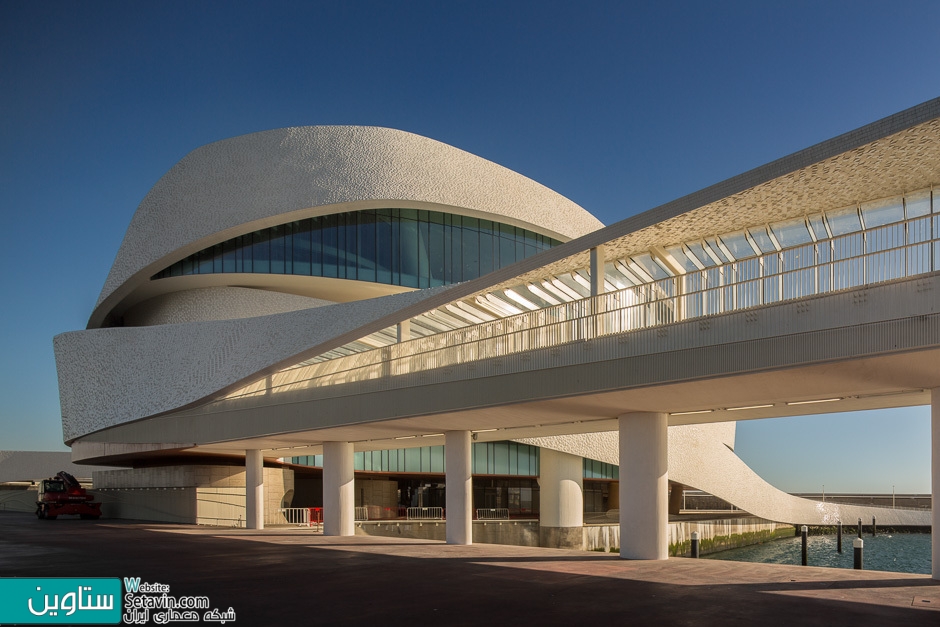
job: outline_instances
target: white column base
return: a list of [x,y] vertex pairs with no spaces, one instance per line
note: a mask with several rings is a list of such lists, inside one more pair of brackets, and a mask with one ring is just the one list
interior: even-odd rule
[[246,450],[246,526],[250,529],[264,529],[264,496],[263,473],[263,456],[261,450]]
[[447,431],[445,435],[445,457],[446,513],[446,542],[449,544],[472,545],[472,466],[471,433],[467,431]]
[[620,508],[620,557],[627,559],[643,559],[662,560],[668,558],[668,445],[667,436],[668,418],[666,414],[654,413],[632,413],[619,416],[620,479],[619,486]]
[[324,442],[323,447],[323,523],[324,535],[335,536],[352,536],[355,532],[354,448],[352,443],[344,442]]
[[540,490],[540,546],[551,548],[559,548],[582,549],[584,540],[583,523],[583,461],[581,457],[541,447],[539,464],[540,472],[539,482]]

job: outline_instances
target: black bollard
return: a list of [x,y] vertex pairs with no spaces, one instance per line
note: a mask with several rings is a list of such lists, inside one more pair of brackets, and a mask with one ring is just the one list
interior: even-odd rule
[[801,528],[801,541],[802,545],[801,562],[804,567],[808,564],[807,553],[807,542],[808,528],[805,524]]
[[863,540],[860,538],[858,538],[853,541],[854,555],[854,569],[863,570]]
[[873,515],[872,520],[872,536],[873,538],[876,534],[876,519]]
[[699,558],[699,551],[700,553],[699,544],[699,536],[698,532],[691,532],[691,558]]
[[858,520],[857,535],[857,536],[860,540],[862,537],[862,522],[860,517]]
[[841,521],[838,521],[837,526],[837,552],[841,554],[842,552],[842,525]]

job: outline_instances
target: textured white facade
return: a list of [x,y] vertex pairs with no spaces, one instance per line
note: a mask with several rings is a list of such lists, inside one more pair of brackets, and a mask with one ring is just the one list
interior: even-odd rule
[[277,129],[224,140],[194,150],[161,178],[140,205],[131,222],[88,325],[95,328],[115,305],[136,287],[173,262],[214,243],[269,226],[317,215],[372,208],[401,206],[436,209],[492,219],[545,232],[564,240],[577,237],[603,226],[597,219],[574,203],[534,181],[475,155],[424,137],[392,129],[372,127],[326,126]]
[[[940,301],[936,300],[931,199],[940,177],[940,98],[604,229],[582,208],[541,185],[479,157],[410,133],[367,127],[308,127],[255,133],[196,149],[166,174],[140,203],[87,328],[55,337],[64,437],[85,460],[186,453],[238,454],[301,448],[344,452],[444,443],[444,432],[529,442],[555,451],[623,465],[616,428],[617,416],[648,412],[669,428],[668,451],[647,463],[656,486],[643,478],[633,492],[648,495],[657,512],[636,556],[663,557],[666,474],[660,471],[668,457],[668,480],[700,488],[770,520],[822,524],[871,517],[863,508],[816,504],[781,493],[755,475],[733,452],[734,424],[694,425],[732,417],[751,418],[819,412],[811,403],[834,395],[846,410],[920,401],[940,380],[934,356],[940,355]],[[417,290],[318,277],[239,274],[151,279],[154,274],[212,245],[269,227],[321,215],[398,207],[489,219],[569,242],[465,282]],[[898,194],[903,234],[921,227],[930,233],[914,243],[903,239],[904,268],[927,256],[927,269],[874,279],[880,256],[857,261],[865,280],[835,288],[831,255],[813,269],[812,291],[760,274],[760,298],[752,307],[743,288],[702,295],[701,302],[727,298],[728,307],[682,318],[680,295],[665,293],[681,282],[657,283],[656,269],[626,256],[641,253],[684,278],[665,248],[820,210],[865,202]],[[719,286],[747,269],[719,256],[719,243],[708,266],[725,265],[702,281]],[[644,278],[645,283],[610,287],[604,261]],[[328,496],[335,509],[330,529],[348,528],[350,495]],[[927,193],[927,217],[906,214],[904,194]],[[882,524],[924,524],[917,513],[887,516],[879,509]],[[800,257],[776,241],[766,265]],[[362,289],[359,298],[314,298],[330,280],[329,293]],[[834,256],[836,234],[807,231],[808,238],[833,240],[827,249]],[[345,460],[342,475],[325,471],[337,485],[349,483]],[[662,322],[646,323],[667,309]]]

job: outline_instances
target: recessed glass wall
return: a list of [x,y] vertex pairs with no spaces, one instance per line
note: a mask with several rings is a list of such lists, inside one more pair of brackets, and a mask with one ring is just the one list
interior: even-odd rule
[[433,211],[406,209],[379,209],[320,216],[264,229],[234,238],[194,254],[154,275],[154,279],[197,274],[232,273],[284,274],[349,279],[420,288],[437,286],[473,279],[557,245],[562,242],[525,229],[487,220]]
[[604,479],[619,480],[619,466],[587,458],[583,458],[583,475],[584,479]]
[[[472,452],[472,473],[482,475],[506,475],[539,476],[539,451],[538,447],[507,441],[500,442],[473,443]],[[354,471],[373,472],[402,472],[436,474],[445,472],[444,454],[445,446],[413,447],[412,448],[359,452],[354,453]],[[323,455],[292,456],[292,463],[318,467],[322,467]]]
[[[508,441],[474,443],[472,447],[472,474],[477,475],[506,475],[539,476],[539,447]],[[442,473],[446,470],[444,460],[445,446],[430,446],[413,448],[360,452],[354,453],[354,467],[355,471],[389,472]],[[619,480],[619,466],[584,457],[583,462],[583,478],[588,479]],[[323,455],[292,456],[291,463],[322,468]]]

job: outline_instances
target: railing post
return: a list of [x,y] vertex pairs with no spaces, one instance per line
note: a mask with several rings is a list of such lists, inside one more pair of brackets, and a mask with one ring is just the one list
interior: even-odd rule
[[837,524],[837,552],[841,554],[842,552],[842,523],[840,519]]

